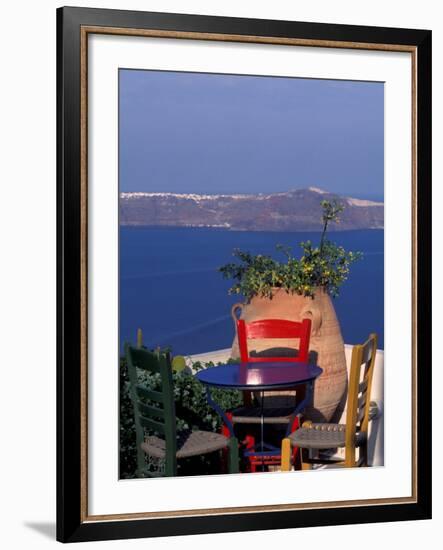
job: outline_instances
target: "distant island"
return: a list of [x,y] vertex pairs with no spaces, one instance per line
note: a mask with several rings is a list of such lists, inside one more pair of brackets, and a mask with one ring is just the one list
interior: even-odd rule
[[384,203],[342,196],[314,187],[279,193],[265,194],[251,194],[213,195],[162,193],[128,192],[120,194],[120,225],[129,226],[211,227],[229,230],[256,231],[316,231],[322,229],[320,201],[324,199],[331,200],[337,199],[347,207],[341,216],[341,223],[332,225],[330,230],[373,229],[384,229]]

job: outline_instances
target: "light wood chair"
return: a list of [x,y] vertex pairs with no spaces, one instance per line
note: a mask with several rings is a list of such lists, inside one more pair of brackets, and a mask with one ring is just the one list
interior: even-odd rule
[[[289,471],[291,467],[291,447],[297,447],[302,449],[302,469],[311,469],[313,464],[333,464],[338,466],[347,467],[367,466],[367,448],[369,420],[373,419],[377,414],[376,405],[370,401],[371,390],[377,346],[377,334],[371,334],[365,344],[353,346],[348,388],[346,424],[320,423],[304,422],[301,428],[295,431],[282,441],[282,460],[281,467],[282,471]],[[318,451],[335,448],[345,448],[344,459],[325,459],[314,456]]]

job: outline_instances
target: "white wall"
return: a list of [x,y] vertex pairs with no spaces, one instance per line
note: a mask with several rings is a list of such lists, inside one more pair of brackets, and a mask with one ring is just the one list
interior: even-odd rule
[[[39,2],[23,1],[2,4],[1,58],[2,64],[0,92],[1,188],[0,208],[2,255],[0,282],[2,385],[0,408],[2,424],[0,462],[1,484],[0,489],[2,527],[0,531],[0,540],[4,548],[46,548],[54,544],[55,492],[55,8],[63,3],[50,0]],[[438,68],[443,56],[443,20],[436,0],[373,0],[369,3],[349,0],[274,1],[196,0],[127,0],[83,2],[76,0],[72,4],[88,6],[311,21],[434,29],[434,149],[439,154],[443,145],[440,135],[443,90],[442,71]],[[440,494],[435,490],[435,519],[430,522],[352,526],[176,538],[149,541],[150,548],[206,549],[208,545],[237,547],[248,545],[256,548],[283,547],[315,548],[324,545],[333,546],[333,541],[356,540],[361,548],[387,547],[391,541],[405,549],[414,549],[432,536],[440,538],[439,524],[443,518]],[[442,154],[434,155],[435,204],[442,201]],[[146,548],[146,541],[97,543],[100,547],[131,548]],[[435,391],[443,380],[441,368],[434,371]],[[435,487],[442,486],[442,467],[435,470]],[[435,441],[435,464],[441,453],[441,443]],[[434,259],[436,275],[440,273],[440,257]],[[440,230],[433,240],[438,251]],[[435,394],[434,401],[438,407],[439,396]]]

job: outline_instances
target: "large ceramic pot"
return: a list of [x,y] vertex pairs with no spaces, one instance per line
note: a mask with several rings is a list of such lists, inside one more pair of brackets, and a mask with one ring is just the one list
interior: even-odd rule
[[[320,422],[337,421],[340,417],[346,401],[347,385],[347,372],[343,338],[331,298],[323,289],[317,289],[313,298],[287,293],[281,289],[275,289],[272,299],[258,297],[254,297],[249,304],[235,304],[232,309],[233,317],[237,318],[239,313],[246,323],[262,319],[282,319],[299,321],[305,318],[311,318],[312,326],[310,345],[310,360],[322,368],[324,373],[315,382],[314,398],[311,406],[305,411],[305,417],[314,421]],[[297,344],[294,340],[266,340],[251,340],[250,349],[260,352],[274,348],[295,348]],[[231,355],[234,359],[239,357],[237,337],[234,338]]]

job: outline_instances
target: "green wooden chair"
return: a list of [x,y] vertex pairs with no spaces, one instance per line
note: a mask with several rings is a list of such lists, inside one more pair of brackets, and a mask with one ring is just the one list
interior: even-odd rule
[[[198,430],[194,431],[188,430],[177,433],[171,362],[169,353],[154,352],[126,344],[125,348],[130,384],[130,393],[134,411],[136,432],[137,450],[137,477],[145,476],[158,477],[158,473],[146,471],[145,455],[157,459],[161,459],[165,461],[164,473],[159,474],[165,476],[177,476],[177,459],[206,454],[225,449],[229,449],[229,473],[238,473],[239,469],[238,443],[235,437],[230,438],[217,433]],[[161,382],[161,391],[155,391],[145,387],[139,382],[138,369],[152,374],[159,373]]]

